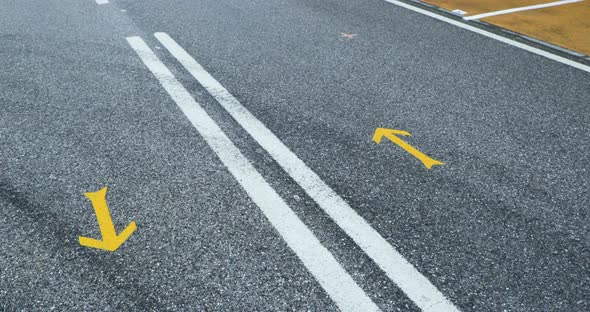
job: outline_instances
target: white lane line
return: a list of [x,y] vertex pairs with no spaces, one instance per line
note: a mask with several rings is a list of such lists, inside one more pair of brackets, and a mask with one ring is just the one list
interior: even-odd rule
[[107,0],[95,0],[97,4],[107,4],[110,2]]
[[424,311],[458,311],[458,309],[401,255],[375,230],[360,216],[313,171],[286,146],[260,121],[243,106],[193,58],[166,33],[155,33],[156,37],[169,51],[228,112],[275,160],[305,191],[356,243],[387,275],[393,282],[399,286],[416,305]]
[[479,28],[474,27],[462,22],[431,12],[406,3],[395,0],[383,0],[390,3],[413,11],[436,19],[450,24],[482,35],[496,40],[530,52],[553,60],[576,68],[590,73],[590,66],[585,65],[568,59],[551,53],[507,38],[484,30]]
[[175,102],[243,188],[290,247],[342,311],[380,311],[363,290],[359,287],[333,256],[320,242],[269,184],[264,179],[206,112],[172,74],[140,37],[128,37],[127,41]]
[[509,9],[485,13],[471,16],[463,17],[464,20],[473,20],[480,19],[492,16],[505,14],[517,12],[522,11],[531,10],[549,7],[572,3],[584,1],[582,0],[564,0],[560,1],[535,5],[520,7]]

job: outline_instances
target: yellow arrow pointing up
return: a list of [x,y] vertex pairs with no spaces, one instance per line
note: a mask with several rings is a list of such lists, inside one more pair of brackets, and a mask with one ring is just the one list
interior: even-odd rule
[[95,211],[102,237],[102,240],[98,240],[80,236],[79,239],[79,243],[83,246],[107,250],[108,251],[115,251],[120,247],[137,228],[136,224],[133,220],[119,235],[117,235],[107,204],[106,199],[107,187],[105,187],[97,192],[90,192],[84,193],[91,201]]
[[431,158],[410,145],[399,138],[395,135],[412,136],[409,132],[401,130],[390,129],[384,128],[377,128],[373,136],[373,140],[379,145],[383,136],[384,136],[393,142],[398,145],[412,155],[417,158],[429,169],[435,165],[444,165],[444,163],[437,160]]

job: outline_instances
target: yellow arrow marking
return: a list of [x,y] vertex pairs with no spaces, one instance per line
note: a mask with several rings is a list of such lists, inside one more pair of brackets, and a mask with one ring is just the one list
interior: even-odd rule
[[383,136],[384,136],[408,152],[412,155],[417,158],[429,169],[435,165],[444,165],[444,163],[437,160],[431,158],[399,138],[395,135],[411,136],[411,134],[405,131],[392,129],[382,128],[377,128],[373,136],[373,140],[379,145]]
[[79,236],[79,243],[83,246],[107,250],[108,251],[115,251],[120,247],[137,228],[136,224],[133,220],[119,235],[117,235],[107,204],[106,199],[107,187],[105,187],[97,192],[90,192],[84,193],[91,201],[95,211],[102,237],[102,240],[95,239]]

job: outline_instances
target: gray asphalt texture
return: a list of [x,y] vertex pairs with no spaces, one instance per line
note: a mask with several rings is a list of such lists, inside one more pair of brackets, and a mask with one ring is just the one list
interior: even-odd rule
[[[379,0],[288,0],[266,1],[222,0],[114,0],[102,6],[91,0],[0,1],[0,269],[0,311],[337,311],[335,304],[297,258],[125,41],[126,36],[141,36],[241,150],[383,311],[419,311],[416,307],[265,152],[154,39],[153,32],[167,32],[344,199],[462,311],[590,311],[590,171],[590,74]],[[115,253],[81,247],[77,236],[100,237],[93,209],[83,193],[97,190],[108,185],[108,203],[118,231],[133,220],[139,228]],[[386,139],[379,146],[370,140],[376,127],[403,129],[413,134],[403,140],[446,164],[427,171],[419,161]],[[354,39],[343,38],[340,33],[357,33]]]

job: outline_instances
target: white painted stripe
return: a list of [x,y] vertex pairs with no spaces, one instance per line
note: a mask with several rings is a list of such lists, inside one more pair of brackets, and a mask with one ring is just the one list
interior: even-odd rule
[[582,0],[563,0],[565,1],[560,1],[535,5],[528,6],[509,9],[496,11],[492,12],[469,16],[462,18],[465,20],[473,20],[480,19],[492,16],[505,14],[517,12],[522,11],[531,10],[549,7],[572,3],[584,1]]
[[311,272],[342,311],[381,311],[341,266],[333,256],[320,242],[269,184],[264,179],[206,112],[180,83],[140,37],[129,37],[126,39],[145,64],[209,145],[278,232],[307,268]]
[[97,4],[107,4],[110,2],[107,0],[95,0]]
[[[590,73],[590,66],[585,65],[540,49],[510,39],[467,24],[417,7],[397,0],[383,0],[390,3],[413,11],[436,19],[450,24],[476,33],[496,40],[530,52],[550,59],[576,68]],[[528,67],[531,64],[527,64]]]
[[192,75],[275,160],[305,191],[356,243],[387,275],[390,279],[402,289],[411,300],[424,311],[458,311],[430,281],[420,273],[408,262],[375,230],[360,216],[313,171],[286,146],[260,121],[252,114],[180,46],[169,36],[165,33],[155,33],[156,37],[170,52]]

